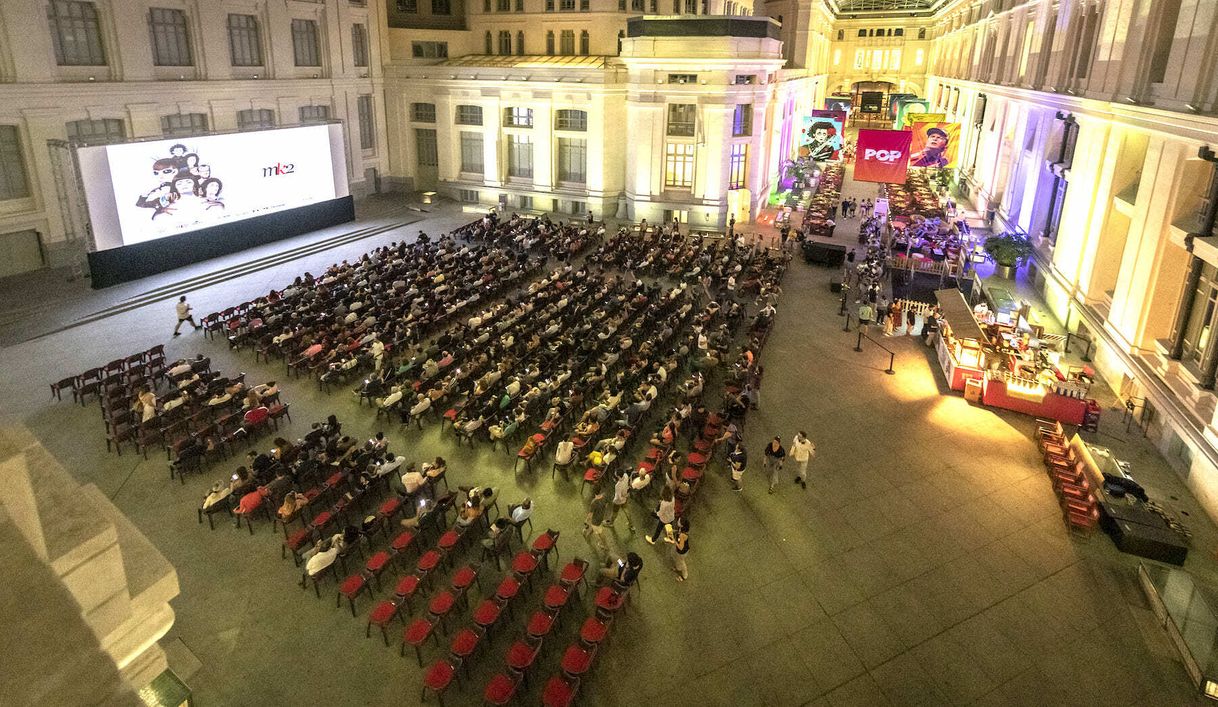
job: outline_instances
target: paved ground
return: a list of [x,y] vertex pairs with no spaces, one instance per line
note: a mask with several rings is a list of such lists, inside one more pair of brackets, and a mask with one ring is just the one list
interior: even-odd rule
[[[808,492],[787,481],[770,496],[757,470],[750,471],[742,494],[731,494],[719,468],[709,477],[693,514],[691,579],[675,583],[662,555],[617,522],[618,542],[647,560],[641,593],[617,623],[583,692],[585,705],[1103,704],[1178,705],[1194,703],[1187,678],[1136,585],[1133,558],[1119,554],[1105,536],[1068,537],[1030,434],[1030,418],[973,407],[955,395],[942,395],[938,366],[917,339],[883,340],[896,354],[896,376],[882,373],[888,357],[871,345],[856,354],[854,334],[843,333],[827,271],[795,263],[788,275],[775,329],[763,358],[767,371],[760,409],[748,421],[745,440],[756,454],[770,435],[805,429],[820,448]],[[264,527],[252,537],[222,524],[213,532],[197,524],[194,510],[207,486],[228,471],[221,466],[180,486],[168,479],[163,458],[106,454],[98,409],[46,403],[46,381],[164,341],[170,357],[203,351],[224,371],[245,370],[252,380],[283,378],[282,370],[194,335],[171,340],[172,308],[167,302],[0,350],[0,397],[82,481],[98,483],[177,567],[182,589],[168,643],[175,666],[194,688],[198,704],[416,704],[421,674],[413,659],[363,636],[366,599],[359,618],[296,588],[297,570],[279,556],[279,538]],[[536,529],[559,528],[562,559],[591,553],[579,532],[584,510],[576,483],[512,474],[509,455],[456,447],[434,429],[404,433],[389,425],[392,448],[418,461],[442,452],[455,482],[503,484],[508,503],[530,494],[537,504]],[[1153,451],[1108,413],[1100,439],[1130,460],[1154,496],[1177,496],[1200,537],[1188,569],[1211,578],[1214,531]],[[333,412],[359,433],[382,429],[348,393],[321,394],[312,383],[289,380],[282,385],[295,421],[287,431],[299,437],[311,422]],[[323,256],[190,294],[199,313],[284,284],[288,277],[402,236],[386,234]],[[475,662],[472,679],[448,703],[472,704],[541,595],[536,592]],[[580,607],[543,649],[530,697],[552,672],[583,617]],[[450,225],[466,219],[451,213],[435,222]]]

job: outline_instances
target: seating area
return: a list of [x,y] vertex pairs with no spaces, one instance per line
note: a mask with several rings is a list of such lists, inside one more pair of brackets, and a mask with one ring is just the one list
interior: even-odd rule
[[73,401],[85,406],[90,397],[100,399],[115,390],[130,392],[140,390],[144,385],[164,378],[166,367],[165,362],[164,345],[157,345],[150,348],[67,377],[50,384],[51,397],[57,401],[62,400],[65,393],[71,394]]
[[[324,392],[351,390],[377,426],[388,424],[396,435],[360,441],[344,433],[333,416],[293,443],[278,439],[270,456],[252,453],[229,481],[215,484],[197,510],[214,530],[217,515],[253,536],[265,525],[282,532],[280,558],[294,560],[303,590],[322,600],[327,590],[386,645],[400,622],[402,655],[412,650],[422,671],[421,697],[442,699],[492,653],[503,649],[503,668],[482,689],[487,703],[506,704],[528,684],[540,654],[562,660],[540,692],[545,705],[574,702],[631,588],[618,584],[584,594],[588,615],[570,621],[589,570],[601,564],[577,559],[549,572],[560,534],[551,529],[531,538],[532,519],[498,518],[498,504],[482,504],[474,489],[449,490],[444,460],[417,468],[389,450],[402,447],[401,436],[430,423],[454,444],[503,448],[520,474],[536,479],[537,459],[553,457],[555,445],[567,451],[567,463],[551,466],[594,496],[627,469],[640,514],[647,514],[664,488],[672,490],[678,517],[688,517],[709,464],[731,423],[737,435],[762,383],[761,358],[789,255],[735,240],[683,235],[668,225],[648,229],[642,245],[624,229],[607,241],[587,228],[487,217],[438,240],[376,249],[356,263],[333,266],[320,279],[307,275],[286,289],[204,318],[209,331],[223,333],[234,350],[253,350],[255,362],[282,360],[289,373],[315,376]],[[542,261],[531,256],[577,254],[594,239],[600,245],[584,259],[537,277]],[[725,391],[715,413],[703,404],[708,384]],[[451,288],[451,296],[435,296],[436,282]]]

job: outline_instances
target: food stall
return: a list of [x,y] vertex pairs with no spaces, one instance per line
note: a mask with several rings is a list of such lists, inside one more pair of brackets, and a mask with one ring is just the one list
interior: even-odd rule
[[939,334],[936,339],[937,356],[950,388],[964,391],[966,398],[986,405],[1090,428],[1098,424],[1099,404],[1087,397],[1091,383],[1083,377],[1062,370],[1062,355],[1041,345],[1039,327],[1029,327],[1024,319],[1014,323],[999,323],[985,306],[977,310],[969,307],[958,289],[949,288],[935,292],[940,309]]

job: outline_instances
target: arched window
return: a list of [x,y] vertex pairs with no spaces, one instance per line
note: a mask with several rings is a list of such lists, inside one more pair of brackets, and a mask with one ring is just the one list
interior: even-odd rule
[[523,31],[518,31],[516,37],[516,51],[517,55],[525,55],[524,39],[524,35]]
[[546,36],[546,54],[552,56],[555,54],[555,36],[553,31],[547,31]]
[[499,55],[512,55],[512,40],[510,31],[499,31]]
[[493,39],[492,34],[489,30],[485,34],[485,54],[490,55],[494,54],[493,47]]
[[580,54],[587,56],[590,52],[590,36],[588,30],[581,31],[580,40]]

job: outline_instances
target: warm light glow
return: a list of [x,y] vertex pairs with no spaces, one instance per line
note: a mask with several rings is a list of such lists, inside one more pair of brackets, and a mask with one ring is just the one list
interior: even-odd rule
[[920,48],[916,50],[915,57],[915,65],[920,66],[924,63],[924,50]]
[[1044,386],[1030,381],[1016,380],[1008,380],[1006,384],[1008,396],[1016,397],[1036,401],[1042,400],[1046,393]]
[[841,56],[841,49],[835,49],[833,56],[833,63],[835,66],[840,64]]

